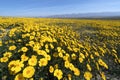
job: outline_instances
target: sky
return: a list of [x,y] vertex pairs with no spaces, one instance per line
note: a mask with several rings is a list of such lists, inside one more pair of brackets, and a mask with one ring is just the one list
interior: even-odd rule
[[82,13],[90,13],[107,12],[120,12],[120,0],[0,0],[0,16],[43,16],[56,15],[65,14]]

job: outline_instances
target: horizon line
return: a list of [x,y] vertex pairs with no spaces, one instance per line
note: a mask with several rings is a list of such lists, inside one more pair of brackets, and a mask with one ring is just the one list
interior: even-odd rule
[[69,13],[57,14],[45,15],[40,16],[42,15],[37,16],[35,15],[31,16],[33,15],[27,15],[29,16],[25,15],[14,15],[16,16],[10,15],[0,15],[0,17],[46,17],[53,16],[66,15],[70,15],[74,14],[72,15],[83,14],[93,14],[106,13],[120,13],[120,11],[113,11],[115,12],[111,11],[102,11],[104,12],[100,11],[102,12],[85,12],[73,13]]

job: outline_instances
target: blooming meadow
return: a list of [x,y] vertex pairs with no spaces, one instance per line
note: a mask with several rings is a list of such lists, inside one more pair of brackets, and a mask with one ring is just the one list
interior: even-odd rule
[[24,18],[0,18],[0,78],[4,80],[82,80],[92,80],[98,73],[101,77],[101,80],[106,80],[106,78],[105,71],[113,69],[114,68],[110,65],[119,65],[120,63],[120,30],[120,25],[119,21],[93,20],[89,20],[67,19],[50,19]]

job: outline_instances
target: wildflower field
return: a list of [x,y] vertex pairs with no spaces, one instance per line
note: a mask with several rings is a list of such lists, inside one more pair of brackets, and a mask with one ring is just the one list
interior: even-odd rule
[[109,74],[113,75],[120,76],[120,20],[101,20],[79,19],[61,19],[39,18],[22,18],[0,17],[0,80],[114,80],[107,76]]

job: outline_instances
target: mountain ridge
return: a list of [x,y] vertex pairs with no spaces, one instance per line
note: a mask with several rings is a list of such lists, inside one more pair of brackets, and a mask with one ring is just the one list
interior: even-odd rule
[[93,12],[95,13],[79,13],[65,14],[57,15],[45,16],[48,18],[104,18],[104,17],[106,18],[109,17],[107,18],[112,17],[119,17],[120,19],[120,12],[101,12],[97,13]]

